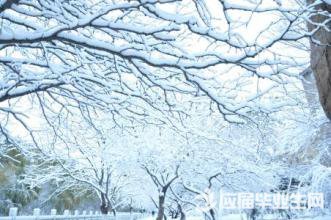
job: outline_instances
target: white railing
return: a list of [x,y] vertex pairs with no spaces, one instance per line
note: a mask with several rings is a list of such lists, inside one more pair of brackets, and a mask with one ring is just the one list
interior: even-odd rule
[[17,215],[18,213],[18,209],[16,208],[10,208],[8,216],[0,216],[0,220],[54,220],[58,219],[75,220],[73,219],[80,220],[138,220],[144,216],[143,214],[137,213],[117,213],[116,216],[110,215],[111,214],[105,215],[101,214],[99,211],[84,211],[80,213],[77,209],[73,212],[68,211],[70,210],[65,210],[62,215],[58,215],[56,209],[52,209],[50,215],[41,215],[41,209],[37,208],[33,210],[33,215],[27,215],[21,216]]

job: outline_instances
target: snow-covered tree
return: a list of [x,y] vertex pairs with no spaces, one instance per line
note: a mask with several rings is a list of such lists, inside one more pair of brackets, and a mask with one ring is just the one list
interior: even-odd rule
[[[20,146],[15,136],[26,140],[26,133],[34,144],[21,147],[26,157],[33,161],[23,181],[33,186],[40,186],[52,180],[59,183],[58,193],[74,187],[93,191],[100,200],[100,209],[104,213],[114,210],[129,199],[136,199],[130,192],[143,193],[139,184],[146,186],[159,209],[158,219],[162,220],[166,209],[177,209],[185,219],[185,213],[199,205],[194,202],[194,198],[206,190],[269,190],[275,188],[281,178],[277,172],[277,168],[293,168],[290,156],[296,153],[313,129],[307,125],[307,109],[302,100],[302,84],[297,78],[300,72],[309,66],[309,37],[313,50],[323,54],[323,59],[311,56],[326,63],[330,39],[323,39],[329,32],[330,13],[328,1],[230,0],[103,0],[99,1],[71,0],[2,0],[0,4],[0,131],[8,142]],[[321,100],[325,112],[329,117],[329,88],[328,71],[317,66],[310,66],[316,73]],[[331,173],[321,163],[315,167],[325,178],[314,182],[326,184]],[[217,219],[217,210],[212,208],[207,211],[211,219]]]
[[314,73],[319,94],[320,102],[322,106],[327,117],[331,120],[331,96],[330,98],[331,89],[330,91],[331,85],[330,81],[331,75],[331,70],[329,65],[331,61],[329,54],[331,53],[330,45],[331,43],[331,30],[330,26],[331,20],[331,2],[326,0],[320,1],[307,0],[307,4],[312,5],[310,12],[309,17],[307,24],[308,28],[313,34],[310,39],[311,51],[311,67]]
[[[133,146],[128,141],[124,134],[115,129],[107,130],[102,130],[102,127],[98,130],[86,130],[83,124],[76,124],[72,122],[71,126],[63,130],[62,137],[52,133],[55,137],[50,141],[43,142],[38,140],[38,143],[45,143],[36,147],[31,147],[24,152],[33,162],[29,167],[22,181],[32,187],[43,187],[47,184],[52,182],[58,185],[55,191],[51,193],[50,197],[58,195],[70,189],[81,189],[80,194],[87,192],[93,192],[92,194],[99,199],[101,213],[106,214],[112,212],[115,214],[118,207],[128,202],[130,195],[123,196],[123,189],[128,183],[128,176],[132,175],[128,167],[130,165],[130,150],[129,146]],[[75,133],[70,129],[76,129]],[[127,148],[124,144],[128,144]]]
[[153,169],[155,168],[150,168],[146,166],[143,167],[143,168],[149,176],[155,185],[159,192],[158,199],[158,201],[153,201],[158,209],[157,218],[155,219],[159,220],[163,220],[165,215],[165,213],[167,193],[170,189],[171,185],[179,178],[178,169],[179,171],[179,165],[177,165],[173,174],[167,173],[169,172],[165,170],[161,171]]
[[[26,116],[19,109],[19,103],[34,103],[32,109],[41,107],[55,111],[70,111],[72,107],[78,108],[86,115],[87,108],[92,106],[101,108],[113,115],[113,120],[122,125],[126,122],[139,121],[148,122],[147,115],[165,122],[170,117],[189,114],[189,110],[183,106],[182,102],[193,104],[201,100],[194,97],[203,97],[206,102],[210,102],[211,110],[220,112],[225,120],[238,122],[237,116],[250,119],[248,112],[261,110],[267,113],[279,110],[282,106],[295,104],[286,100],[277,99],[276,103],[265,99],[272,92],[276,94],[281,91],[295,73],[295,67],[303,68],[307,63],[301,38],[310,34],[301,30],[306,12],[311,6],[301,5],[294,1],[255,1],[208,1],[151,0],[137,1],[81,1],[77,0],[43,1],[6,1],[1,1],[0,64],[1,78],[0,93],[1,113],[5,120],[12,118],[27,128]],[[292,45],[290,51],[284,48],[290,44]],[[159,115],[171,114],[164,119]],[[2,122],[1,127],[6,128],[6,124]],[[60,107],[53,106],[56,102]]]

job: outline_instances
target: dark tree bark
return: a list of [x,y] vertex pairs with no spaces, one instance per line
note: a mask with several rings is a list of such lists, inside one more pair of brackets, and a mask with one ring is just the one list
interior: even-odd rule
[[[327,117],[331,120],[331,46],[331,32],[329,32],[323,27],[317,25],[324,23],[328,17],[320,13],[311,16],[311,21],[313,22],[308,22],[308,30],[312,31],[316,30],[312,37],[310,41],[311,49],[311,67],[314,73],[319,94],[320,102]],[[316,6],[315,9],[326,12],[329,14],[331,13],[331,5],[324,2]],[[315,0],[307,0],[307,4],[311,4],[315,2]],[[331,23],[330,21],[326,24],[330,30],[331,27]]]
[[158,198],[159,199],[158,204],[156,204],[153,199],[154,204],[157,206],[158,210],[158,212],[156,220],[166,220],[166,215],[164,214],[165,210],[165,206],[166,194],[172,183],[178,178],[179,178],[178,169],[179,171],[179,165],[176,166],[175,174],[170,180],[168,175],[164,175],[161,173],[159,177],[158,177],[156,173],[155,173],[146,166],[143,166],[143,167],[151,178],[154,183],[157,187],[157,188],[161,190]]
[[157,219],[155,220],[163,220],[164,218],[165,202],[165,197],[164,195],[160,195],[159,197],[158,212]]
[[108,195],[104,193],[101,193],[101,202],[100,209],[101,213],[106,215],[107,214],[111,213],[112,212],[115,217],[116,215],[116,210],[112,207],[109,197],[108,199]]
[[178,205],[178,209],[180,213],[180,220],[186,220],[186,216],[183,210],[181,205],[179,203]]
[[0,3],[0,13],[9,8],[12,8],[10,7],[14,4],[16,4],[20,1],[18,0],[8,0],[4,1],[1,5]]
[[212,218],[212,220],[215,220],[216,219],[215,215],[215,211],[212,209],[209,210],[210,215]]
[[102,214],[108,214],[111,208],[108,203],[106,196],[104,193],[101,193],[101,201],[100,210]]

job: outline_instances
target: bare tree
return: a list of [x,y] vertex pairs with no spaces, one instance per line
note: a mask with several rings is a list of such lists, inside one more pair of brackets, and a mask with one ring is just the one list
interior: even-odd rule
[[176,166],[174,173],[171,177],[169,173],[162,173],[154,169],[144,165],[143,168],[147,173],[152,180],[156,187],[158,188],[159,192],[158,200],[157,204],[158,212],[156,220],[164,220],[165,218],[165,213],[166,197],[168,189],[170,189],[171,183],[172,185],[174,181],[179,178],[178,169],[179,171],[179,165]]
[[[115,155],[113,146],[109,146],[107,141],[89,131],[82,133],[85,137],[75,135],[72,139],[65,138],[66,142],[55,142],[54,145],[43,146],[36,148],[25,149],[25,153],[33,163],[29,167],[22,181],[28,185],[42,187],[45,183],[54,182],[60,185],[50,197],[60,194],[68,188],[84,188],[94,192],[95,197],[99,198],[100,204],[100,210],[102,214],[107,214],[112,212],[115,216],[117,208],[127,202],[128,197],[122,197],[123,189],[127,184],[127,175],[124,168],[122,171],[118,163],[124,160],[123,156]],[[69,136],[73,135],[72,132]]]
[[[286,7],[275,4],[265,5],[263,1],[258,4],[242,1],[235,4],[223,0],[210,4],[202,0],[196,1],[163,0],[131,1],[98,1],[62,0],[58,1],[20,0],[14,1],[4,0],[0,6],[1,31],[0,38],[0,64],[1,78],[0,103],[6,102],[10,108],[0,108],[2,114],[15,119],[27,127],[24,117],[15,107],[14,103],[21,97],[28,96],[35,105],[57,111],[52,104],[57,103],[63,111],[72,110],[67,106],[75,107],[86,112],[87,107],[99,107],[113,114],[113,119],[121,125],[126,121],[147,121],[146,116],[153,116],[160,119],[162,115],[169,113],[173,117],[180,115],[189,115],[189,111],[181,103],[194,104],[193,97],[203,97],[213,111],[219,111],[227,121],[238,122],[234,117],[250,118],[249,112],[259,109],[269,113],[289,104],[278,100],[278,104],[272,106],[258,102],[270,92],[283,88],[288,76],[292,75],[288,69],[306,64],[273,50],[283,43],[293,42],[302,45],[300,40],[308,34],[298,32],[298,26],[301,22],[301,16],[310,7]],[[258,29],[252,39],[246,39],[245,34],[251,30],[244,29],[254,24],[253,18],[269,13],[275,18]],[[253,90],[248,84],[260,84],[256,81],[270,83],[270,87]],[[235,15],[239,12],[244,15],[239,20]],[[171,117],[162,118],[162,123]],[[192,44],[199,45],[193,49]],[[38,99],[32,94],[38,94]],[[4,122],[0,127],[6,127]]]
[[319,1],[307,0],[307,3],[313,5],[310,12],[308,22],[307,22],[309,31],[315,33],[310,37],[311,53],[311,67],[314,73],[319,94],[320,102],[322,106],[327,117],[331,120],[331,69],[330,65],[331,61],[331,51],[330,47],[331,43],[331,8],[330,1]]

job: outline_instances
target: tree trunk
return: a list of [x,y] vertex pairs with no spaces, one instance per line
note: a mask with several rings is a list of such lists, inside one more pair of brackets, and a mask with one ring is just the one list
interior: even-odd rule
[[165,195],[160,195],[159,198],[158,210],[158,214],[156,220],[163,220],[164,218],[165,201]]
[[186,220],[186,216],[184,212],[182,212],[180,216],[180,220]]
[[[324,28],[321,27],[312,37],[310,41],[311,49],[311,67],[314,73],[319,94],[320,102],[327,117],[331,120],[331,46],[330,48],[331,40],[331,32],[329,32]],[[314,24],[308,23],[308,30],[311,31],[317,28],[316,23],[321,24],[326,21],[327,17],[320,14],[310,17]],[[331,13],[331,6],[324,2],[318,5],[315,9],[326,11],[327,13]],[[307,0],[307,4],[311,4],[315,2],[315,0]],[[330,20],[326,25],[330,28]],[[322,45],[315,43],[319,41]]]
[[111,208],[107,198],[107,195],[105,193],[101,193],[101,201],[100,210],[102,214],[108,214],[110,212]]
[[178,209],[180,213],[180,220],[186,220],[186,216],[180,204],[178,204]]
[[216,220],[215,213],[216,212],[212,209],[209,210],[210,215],[212,218],[212,220]]
[[100,210],[102,214],[108,214],[109,210],[106,204],[105,203],[101,203]]
[[115,208],[111,208],[111,212],[112,212],[114,216],[116,216],[116,212]]

